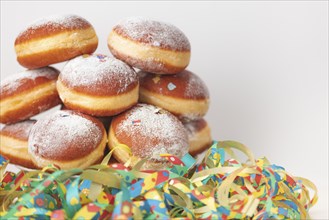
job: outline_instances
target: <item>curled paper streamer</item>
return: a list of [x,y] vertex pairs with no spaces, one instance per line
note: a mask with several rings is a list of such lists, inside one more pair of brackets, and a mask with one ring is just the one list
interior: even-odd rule
[[[200,164],[196,164],[194,158],[187,154],[181,159],[168,154],[160,155],[173,164],[165,170],[151,171],[144,171],[139,169],[146,160],[141,161],[131,168],[121,164],[115,164],[107,165],[113,151],[104,158],[101,164],[92,166],[86,169],[60,170],[52,165],[36,171],[21,171],[16,174],[4,171],[8,162],[0,156],[0,172],[1,176],[0,195],[1,206],[0,217],[6,219],[14,218],[29,219],[169,219],[268,219],[302,219],[309,218],[308,210],[317,202],[317,188],[311,181],[301,177],[295,177],[286,172],[284,168],[270,163],[265,157],[255,160],[251,152],[243,144],[233,141],[214,142],[214,143]],[[233,149],[242,151],[248,158],[247,163],[242,163],[235,159],[227,157],[231,154],[234,158]],[[123,145],[116,147],[129,152],[128,147]],[[313,197],[310,196],[310,190],[313,190]]]

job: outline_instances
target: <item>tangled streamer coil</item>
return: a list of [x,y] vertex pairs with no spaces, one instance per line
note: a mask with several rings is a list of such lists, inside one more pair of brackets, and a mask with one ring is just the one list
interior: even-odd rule
[[[317,202],[317,190],[315,185],[309,180],[299,177],[294,177],[286,172],[284,168],[270,163],[265,157],[255,160],[250,150],[240,143],[233,141],[220,141],[213,144],[200,164],[195,164],[195,159],[188,154],[181,159],[168,154],[161,155],[173,164],[165,170],[155,171],[144,171],[140,169],[146,160],[142,160],[131,169],[128,164],[115,164],[107,165],[112,155],[113,150],[105,157],[101,164],[92,166],[86,169],[60,170],[52,165],[48,166],[41,170],[29,171],[21,171],[17,174],[4,171],[8,162],[2,157],[0,172],[1,176],[0,195],[1,207],[0,214],[1,218],[40,219],[172,219],[265,219],[273,218],[278,219],[302,219],[309,218],[308,210]],[[247,163],[241,163],[236,159],[232,149],[240,150],[247,155],[248,159]],[[117,147],[129,151],[127,147],[122,145]],[[313,190],[313,196],[311,199],[309,189]]]

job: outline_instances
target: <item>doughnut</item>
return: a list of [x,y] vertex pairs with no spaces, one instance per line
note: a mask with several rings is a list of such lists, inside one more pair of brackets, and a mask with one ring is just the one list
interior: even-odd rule
[[0,154],[4,156],[9,159],[10,163],[16,164],[28,168],[36,168],[28,152],[28,139],[31,128],[35,124],[36,120],[28,120],[20,122],[14,124],[6,125],[0,129]]
[[140,69],[144,71],[160,74],[175,74],[181,72],[188,66],[190,59],[190,44],[188,39],[181,30],[170,24],[139,17],[133,17],[123,20],[116,25],[115,25],[108,37],[108,46],[112,54],[117,58],[122,60],[132,66]]
[[28,141],[28,151],[37,167],[41,168],[50,164],[54,164],[62,169],[79,168],[85,168],[100,161],[103,157],[104,150],[107,142],[107,137],[105,129],[102,123],[93,117],[69,110],[58,110],[44,119],[38,120],[34,126],[32,127]]
[[13,75],[1,82],[0,91],[0,122],[6,124],[15,123],[29,118],[37,114],[60,104],[60,100],[56,88],[56,83],[59,73],[59,71],[51,67],[45,67],[33,70],[27,70]]
[[199,154],[207,149],[211,146],[212,142],[211,132],[210,128],[207,123],[204,119],[201,119],[197,120],[188,122],[184,122],[183,124],[187,132],[189,145],[189,153],[193,156],[197,156],[195,155]]
[[159,156],[160,154],[167,153],[174,155],[181,158],[183,156],[188,152],[188,141],[185,129],[181,122],[173,115],[167,111],[152,105],[142,104],[137,104],[135,107],[113,118],[111,124],[109,134],[109,146],[110,150],[121,144],[128,146],[131,150],[131,155],[119,147],[114,150],[113,155],[117,161],[124,164],[130,160],[130,165],[133,166],[141,159],[148,158],[147,162],[143,165],[142,169],[151,169],[153,170],[164,169],[169,165],[167,161]]
[[98,45],[98,39],[94,29],[88,21],[81,17],[74,15],[55,15],[37,21],[30,25],[18,35],[15,41],[15,49],[17,57],[17,61],[23,66],[27,68],[32,69],[48,66],[48,65],[65,61],[86,53],[91,53],[95,51]]
[[188,70],[184,70],[183,72],[173,75],[159,75],[140,72],[140,94],[139,101],[142,102],[158,106],[167,110],[179,117],[181,119],[187,121],[200,119],[205,115],[209,107],[209,93],[207,88],[203,81],[196,75]]
[[137,74],[130,66],[119,60],[103,55],[83,55],[85,56],[80,56],[68,62],[60,74],[57,84],[57,89],[60,97],[64,104],[67,108],[98,117],[109,116],[115,115],[131,107],[137,103],[138,99],[139,84]]

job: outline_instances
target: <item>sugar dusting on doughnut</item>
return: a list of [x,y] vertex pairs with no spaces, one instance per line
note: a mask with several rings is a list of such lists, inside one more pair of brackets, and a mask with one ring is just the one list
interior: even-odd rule
[[43,67],[45,68],[41,68],[33,70],[27,70],[13,75],[8,77],[1,81],[1,90],[0,94],[5,93],[14,92],[26,83],[26,80],[28,80],[35,84],[35,80],[40,77],[43,77],[52,80],[57,78],[59,73],[56,69],[49,67]]
[[[69,160],[77,159],[86,155],[93,151],[98,146],[102,139],[104,133],[95,122],[85,118],[86,116],[72,111],[64,110],[66,111],[58,111],[54,113],[47,118],[38,121],[31,130],[29,141],[29,150],[34,154],[40,155],[41,157],[50,159]],[[34,158],[37,160],[38,157]]]
[[190,74],[189,78],[188,79],[187,86],[185,92],[185,96],[188,97],[199,97],[203,96],[209,98],[209,93],[208,89],[206,85],[201,79],[200,77],[195,74]]
[[195,123],[192,123],[195,121],[189,121],[191,122],[187,122],[183,123],[185,128],[187,132],[187,134],[189,139],[194,138],[194,134],[198,131],[197,126],[196,128]]
[[19,34],[17,38],[18,41],[15,44],[23,42],[31,39],[31,38],[35,33],[37,31],[40,29],[46,29],[49,34],[54,32],[58,32],[58,30],[65,30],[82,29],[91,26],[91,24],[86,20],[79,16],[70,14],[66,14],[68,15],[52,15],[45,18],[39,19],[33,22],[29,25],[22,31]]
[[[117,94],[119,94],[127,90],[128,86],[134,85],[138,82],[138,78],[136,72],[129,66],[123,62],[117,59],[103,55],[96,54],[94,55],[86,55],[80,56],[68,62],[61,73],[60,78],[68,87],[76,87],[83,88],[92,89],[94,93],[104,93],[104,90],[113,92],[115,90]],[[110,92],[105,92],[106,95]]]
[[151,45],[155,47],[162,47],[178,51],[189,51],[191,47],[188,39],[183,32],[173,25],[162,22],[150,20],[151,19],[140,17],[131,17],[123,20],[116,26],[115,25],[114,29],[117,33],[122,34],[131,39],[142,42],[146,44]]
[[[180,137],[186,137],[185,131],[183,126],[177,126],[181,124],[175,117],[162,109],[151,105],[139,104],[135,107],[128,111],[126,120],[123,120],[117,127],[117,134],[119,137],[121,133],[125,133],[128,137],[132,139],[132,146],[130,146],[134,155],[144,158],[150,157],[152,159],[163,161],[162,160],[159,155],[163,153],[169,153],[181,157],[188,151],[188,144],[186,139]],[[154,146],[154,141],[158,142],[156,146]],[[142,146],[143,147],[137,147],[135,146]]]

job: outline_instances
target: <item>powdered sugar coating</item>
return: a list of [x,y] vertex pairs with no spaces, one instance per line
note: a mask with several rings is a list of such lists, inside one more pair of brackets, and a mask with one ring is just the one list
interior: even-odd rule
[[67,86],[74,89],[81,89],[86,90],[92,93],[101,95],[116,94],[124,93],[133,86],[136,86],[138,83],[138,78],[136,72],[129,66],[123,62],[117,59],[103,55],[99,55],[86,55],[80,56],[68,62],[64,68],[60,75],[60,80]]
[[193,121],[189,121],[191,122],[184,123],[184,126],[185,128],[189,139],[193,138],[195,134],[197,131],[196,127],[194,126]]
[[182,31],[173,25],[162,22],[152,20],[147,18],[139,17],[130,17],[123,20],[117,25],[113,29],[118,33],[124,35],[130,39],[145,43],[145,44],[156,47],[162,47],[178,51],[190,51],[191,47],[188,39]]
[[34,84],[36,84],[36,79],[41,77],[50,80],[58,79],[57,78],[59,74],[59,71],[51,67],[45,67],[41,68],[32,70],[26,70],[8,77],[1,81],[1,85],[0,87],[1,89],[0,94],[5,93],[10,93],[14,92],[22,87],[28,82]]
[[208,89],[206,85],[200,77],[195,74],[194,74],[191,72],[190,72],[187,83],[186,82],[187,86],[186,85],[185,95],[188,97],[198,97],[202,96],[210,98],[209,97],[209,93]]
[[38,121],[32,128],[28,142],[28,149],[31,154],[34,155],[35,159],[40,158],[63,160],[71,160],[80,158],[92,152],[100,143],[104,134],[103,128],[100,122],[96,123],[95,120],[88,116],[75,112],[67,110],[59,110],[46,118]]
[[66,15],[53,15],[40,19],[37,20],[28,25],[23,31],[22,30],[18,36],[18,38],[19,38],[27,34],[28,33],[29,35],[33,35],[36,30],[43,28],[47,28],[48,32],[51,32],[59,30],[70,29],[78,29],[83,28],[87,26],[91,26],[91,25],[88,21],[81,17],[76,15],[68,14]]
[[35,124],[36,120],[27,120],[25,121],[20,122],[13,124],[7,125],[0,129],[0,134],[9,136],[15,138],[25,141],[27,141],[32,127]]
[[125,119],[118,124],[115,132],[118,138],[122,135],[126,135],[131,141],[131,148],[133,155],[143,158],[150,158],[159,161],[164,161],[159,155],[163,153],[169,153],[179,157],[181,157],[188,152],[188,140],[183,126],[177,118],[170,113],[162,109],[151,105],[143,104],[139,104],[125,113]]

